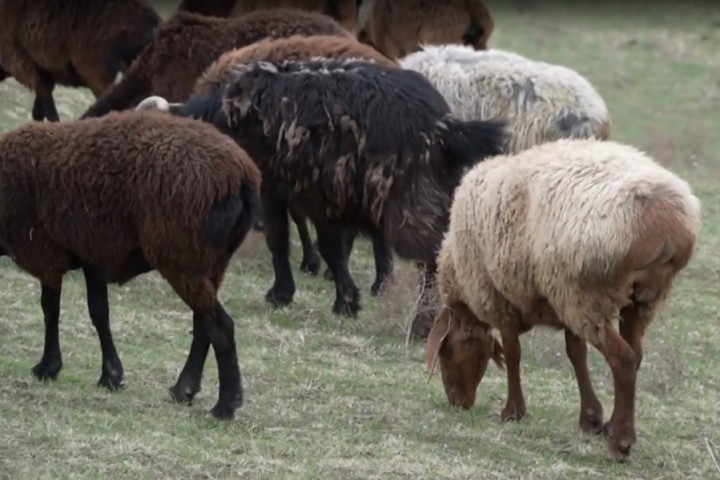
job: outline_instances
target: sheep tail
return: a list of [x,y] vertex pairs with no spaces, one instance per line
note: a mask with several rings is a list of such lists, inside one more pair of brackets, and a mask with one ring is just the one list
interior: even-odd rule
[[142,61],[143,55],[137,58],[121,81],[105,92],[79,119],[98,117],[104,116],[112,111],[123,110],[131,108],[138,104],[139,102],[151,93],[152,88],[152,84],[149,71]]
[[204,233],[207,244],[216,248],[224,248],[231,255],[238,247],[252,227],[260,213],[261,205],[259,193],[247,183],[243,183],[238,193],[234,194],[215,204],[211,209],[205,223]]
[[448,159],[456,166],[470,168],[483,159],[504,153],[506,143],[510,133],[506,130],[507,122],[495,120],[485,121],[465,121],[449,116],[444,119],[440,130],[441,142]]

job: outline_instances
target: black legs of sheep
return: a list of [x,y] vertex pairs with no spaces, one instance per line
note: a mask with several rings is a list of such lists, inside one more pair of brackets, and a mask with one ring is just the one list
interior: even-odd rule
[[333,307],[333,313],[354,317],[360,309],[360,297],[358,289],[351,276],[348,267],[350,250],[346,247],[353,241],[348,242],[348,229],[331,222],[316,223],[318,239],[318,247],[321,255],[331,271],[336,288],[336,297]]
[[45,283],[42,284],[41,301],[41,306],[44,314],[45,332],[44,349],[42,357],[39,363],[33,367],[32,372],[39,380],[55,379],[62,368],[62,358],[59,343],[59,320],[61,291],[60,282],[53,282],[52,286]]

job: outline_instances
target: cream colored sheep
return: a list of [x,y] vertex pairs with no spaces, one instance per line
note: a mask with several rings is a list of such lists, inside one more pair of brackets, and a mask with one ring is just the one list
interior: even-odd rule
[[592,85],[578,73],[565,67],[528,59],[516,53],[494,49],[479,52],[467,46],[450,44],[439,46],[422,46],[423,50],[411,54],[399,60],[401,67],[418,71],[428,78],[448,102],[454,114],[464,119],[488,119],[500,117],[508,120],[513,136],[507,144],[508,153],[516,153],[537,144],[564,138],[591,138],[607,139],[610,135],[611,121],[604,101]]
[[[464,177],[455,194],[450,223],[438,257],[438,283],[443,305],[428,338],[428,367],[431,373],[438,357],[448,402],[469,409],[490,358],[507,365],[508,397],[500,418],[518,420],[526,413],[520,378],[520,334],[539,324],[565,330],[567,353],[574,367],[581,396],[580,427],[586,431],[602,431],[607,435],[610,454],[617,459],[626,459],[635,440],[634,411],[636,372],[642,361],[642,334],[668,295],[673,278],[690,260],[700,225],[700,203],[686,182],[631,146],[591,139],[565,139],[533,147],[514,156],[498,156],[478,164]],[[594,392],[587,367],[586,340],[604,355],[612,371],[615,389],[615,404],[611,420],[601,428],[604,411]],[[502,347],[491,333],[494,328],[501,333]],[[620,318],[620,333],[612,324]]]

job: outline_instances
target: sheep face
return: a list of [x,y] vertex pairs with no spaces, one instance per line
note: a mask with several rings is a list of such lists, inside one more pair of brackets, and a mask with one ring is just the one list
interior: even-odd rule
[[483,323],[463,304],[457,304],[450,307],[445,307],[437,317],[429,334],[427,346],[427,363],[428,373],[432,374],[437,359],[439,358],[442,378],[448,402],[452,405],[469,409],[474,403],[477,388],[483,377],[491,357],[499,366],[503,366],[503,354],[502,347],[491,333],[489,327]]

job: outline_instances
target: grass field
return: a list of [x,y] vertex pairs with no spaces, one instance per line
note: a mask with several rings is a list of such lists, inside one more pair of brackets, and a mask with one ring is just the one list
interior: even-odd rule
[[[615,138],[641,147],[689,180],[704,204],[704,222],[696,257],[683,273],[665,312],[650,328],[646,338],[646,355],[639,377],[637,407],[638,442],[628,464],[606,461],[604,441],[577,430],[578,392],[561,335],[540,331],[523,336],[523,378],[529,415],[518,424],[501,424],[497,418],[507,392],[504,372],[490,366],[472,411],[460,411],[447,406],[439,375],[426,382],[423,344],[404,345],[404,324],[413,309],[415,272],[398,261],[395,285],[387,297],[373,300],[368,293],[374,270],[367,241],[359,241],[351,266],[363,294],[363,310],[357,320],[343,320],[329,313],[335,290],[330,282],[295,272],[298,288],[293,305],[273,312],[262,299],[273,278],[263,238],[253,233],[232,263],[220,297],[234,318],[247,402],[231,423],[220,423],[205,416],[217,396],[216,364],[212,355],[207,363],[203,390],[190,408],[170,403],[166,388],[175,381],[190,346],[191,313],[155,273],[110,290],[112,325],[126,374],[126,388],[114,395],[94,386],[100,374],[100,347],[87,313],[82,277],[74,272],[64,284],[60,331],[64,368],[57,381],[42,385],[29,374],[42,352],[43,326],[38,283],[4,258],[0,264],[0,475],[8,479],[114,478],[373,479],[405,478],[560,479],[600,478],[637,479],[720,479],[709,450],[720,451],[720,155],[720,8],[680,1],[665,7],[608,5],[594,10],[574,2],[537,1],[543,6],[522,14],[502,2],[491,2],[496,24],[492,45],[577,69],[596,85],[612,110]],[[0,131],[5,131],[29,121],[33,96],[11,79],[0,84]],[[77,116],[91,101],[89,91],[58,88],[55,95],[62,119]],[[612,382],[605,362],[594,350],[591,355],[593,377],[608,418],[612,409]],[[299,244],[295,240],[292,264],[300,265]]]

